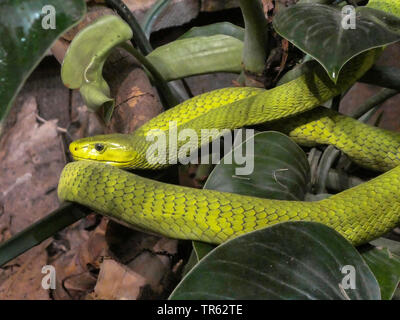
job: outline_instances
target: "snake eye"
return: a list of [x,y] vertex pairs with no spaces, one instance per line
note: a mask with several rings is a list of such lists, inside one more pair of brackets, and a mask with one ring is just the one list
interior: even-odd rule
[[95,146],[95,150],[99,152],[103,151],[104,149],[104,145],[99,143],[96,143]]

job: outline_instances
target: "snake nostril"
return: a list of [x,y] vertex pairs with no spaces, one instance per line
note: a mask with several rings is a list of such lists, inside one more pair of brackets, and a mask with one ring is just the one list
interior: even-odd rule
[[76,151],[79,149],[76,147],[73,149]]

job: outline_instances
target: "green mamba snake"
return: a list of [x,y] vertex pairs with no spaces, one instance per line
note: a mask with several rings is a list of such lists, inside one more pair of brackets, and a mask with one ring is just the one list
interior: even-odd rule
[[[282,221],[297,220],[321,222],[335,229],[355,245],[361,244],[379,236],[395,227],[400,221],[400,138],[398,134],[366,125],[327,109],[320,108],[310,111],[331,98],[344,92],[374,64],[382,49],[373,49],[354,58],[343,69],[335,86],[320,66],[292,81],[270,90],[247,88],[226,88],[199,95],[157,116],[130,135],[117,134],[96,136],[75,141],[69,146],[75,160],[90,160],[71,163],[64,168],[59,182],[58,195],[61,200],[78,202],[129,226],[174,238],[198,240],[213,243],[220,243],[244,233],[256,230]],[[145,137],[155,138],[154,128],[168,136],[172,120],[179,133],[186,129],[194,129],[197,133],[206,128],[231,129],[268,122],[274,127],[275,120],[286,118],[284,128],[289,135],[301,144],[310,145],[319,143],[335,145],[361,165],[380,171],[391,170],[368,182],[318,202],[285,201],[264,199],[208,190],[201,190],[166,184],[140,177],[116,168],[156,169],[167,166],[154,162],[146,154],[152,140]],[[395,0],[371,0],[368,5],[400,16],[400,4]],[[183,155],[166,149],[170,164],[176,162]],[[195,146],[210,142],[199,138]],[[186,141],[179,141],[178,147],[183,145]]]

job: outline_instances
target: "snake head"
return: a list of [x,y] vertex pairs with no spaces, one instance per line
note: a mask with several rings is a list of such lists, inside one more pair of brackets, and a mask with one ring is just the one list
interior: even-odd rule
[[137,153],[132,146],[131,140],[128,135],[120,134],[109,134],[107,135],[99,135],[76,140],[70,144],[69,149],[75,161],[76,160],[85,160],[101,162],[123,168],[133,167],[131,163],[134,163],[137,156]]

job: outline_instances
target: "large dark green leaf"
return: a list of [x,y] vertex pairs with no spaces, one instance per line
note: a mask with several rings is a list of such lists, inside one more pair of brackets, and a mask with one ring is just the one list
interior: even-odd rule
[[63,62],[61,72],[62,79],[64,84],[71,89],[75,89],[79,88],[87,106],[94,111],[103,105],[106,120],[110,119],[114,106],[114,100],[110,95],[110,90],[108,85],[102,75],[102,68],[107,58],[113,49],[120,44],[124,43],[132,37],[132,31],[128,24],[118,17],[113,15],[108,15],[100,18],[77,34],[68,49]]
[[370,247],[366,251],[362,251],[362,256],[374,274],[380,286],[382,299],[389,300],[391,299],[395,291],[398,286],[400,279],[400,258],[392,253],[389,249],[381,247]]
[[[0,2],[0,113],[0,134],[2,125],[1,124],[8,112],[16,95],[29,75],[56,39],[69,28],[75,24],[82,18],[85,13],[86,8],[84,0],[37,0],[33,1],[27,0],[4,0]],[[47,14],[52,12],[46,10],[50,4],[55,10],[55,29],[48,28],[48,29],[43,28],[42,23],[44,18],[44,25],[47,27],[49,21]]]
[[[184,278],[171,295],[170,299],[320,299],[380,299],[380,291],[379,286],[370,269],[352,245],[334,230],[322,224],[310,222],[287,222],[249,233],[222,244],[201,260]],[[347,288],[347,279],[350,275],[348,270],[349,266],[354,268],[355,288]]]
[[215,248],[218,246],[215,246],[215,245],[203,242],[197,241],[192,241],[194,253],[197,260],[195,261],[198,262],[202,259]]
[[[282,133],[270,131],[256,134],[251,138],[254,142],[254,169],[252,173],[243,177],[237,176],[235,170],[243,166],[234,161],[231,165],[224,163],[224,158],[214,169],[208,178],[204,186],[205,189],[215,190],[265,198],[284,200],[304,200],[310,177],[310,173],[309,164],[306,156],[302,149],[288,137]],[[208,244],[194,241],[193,245],[196,255],[199,260],[216,246]],[[242,154],[246,154],[246,141],[235,148],[232,152],[238,152],[242,147]],[[228,153],[225,158],[229,157]]]
[[[223,159],[213,170],[206,182],[204,188],[209,189],[246,195],[272,199],[287,200],[303,200],[309,183],[309,166],[307,158],[305,154],[301,148],[287,136],[278,132],[270,131],[255,134],[252,138],[254,142],[254,170],[250,175],[240,176],[236,175],[236,169],[244,166],[234,161],[232,164],[225,164]],[[233,151],[235,153],[242,148],[242,153],[246,155],[246,140],[241,146],[237,146]]]
[[289,7],[287,10],[282,10],[274,17],[274,28],[279,34],[287,39],[303,51],[317,60],[327,71],[333,82],[337,80],[340,71],[346,62],[357,55],[370,49],[390,44],[400,40],[400,19],[393,15],[382,11],[367,7],[358,7],[356,10],[356,20],[355,29],[346,29],[342,27],[342,12],[340,8],[326,5],[314,4],[302,4]]

